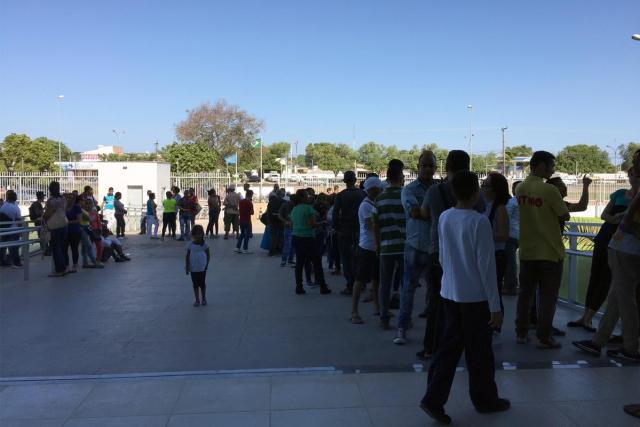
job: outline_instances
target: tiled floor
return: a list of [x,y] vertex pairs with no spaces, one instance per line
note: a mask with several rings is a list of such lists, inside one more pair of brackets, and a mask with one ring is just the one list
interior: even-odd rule
[[[36,384],[10,383],[0,394],[0,426],[141,426],[308,427],[409,427],[435,424],[417,407],[426,383],[425,373],[339,374],[327,375],[228,376],[221,378],[213,376],[158,378],[50,381]],[[467,376],[465,372],[458,372],[446,410],[458,425],[481,426],[638,426],[640,421],[623,413],[621,405],[640,400],[640,367],[608,367],[598,368],[497,371],[496,378],[501,395],[511,399],[513,406],[508,412],[489,415],[477,414],[467,396]]]

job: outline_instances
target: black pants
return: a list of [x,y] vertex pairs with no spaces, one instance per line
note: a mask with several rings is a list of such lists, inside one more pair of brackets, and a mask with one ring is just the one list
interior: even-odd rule
[[438,252],[430,255],[431,259],[431,264],[428,269],[426,315],[426,321],[427,321],[423,343],[425,353],[433,354],[436,350],[436,333],[438,326],[440,306],[442,297],[440,295],[443,272],[439,260]]
[[169,230],[169,237],[176,237],[176,212],[170,212],[168,213],[163,213],[162,221],[163,221],[162,236],[163,238],[168,227]]
[[125,225],[124,214],[115,214],[116,224],[116,237],[124,237],[125,235]]
[[594,244],[590,276],[586,298],[585,306],[591,310],[598,311],[606,299],[609,292],[611,281],[611,271],[608,264],[608,241],[601,243],[597,238]]
[[505,250],[496,250],[495,255],[497,278],[497,285],[498,293],[500,300],[500,304],[502,313],[504,313],[504,307],[502,299],[502,290],[504,283],[504,279],[506,271],[507,265],[507,258]]
[[464,350],[466,364],[469,374],[469,392],[471,400],[476,408],[489,408],[497,403],[498,395],[495,379],[495,362],[492,346],[492,331],[488,324],[490,317],[488,302],[466,303],[459,303],[446,299],[442,299],[439,322],[442,326],[438,339],[438,349],[429,368],[427,390],[422,402],[436,408],[443,408],[448,399],[458,363]]
[[292,241],[296,256],[295,279],[297,288],[301,288],[303,283],[302,280],[302,272],[307,259],[310,259],[313,266],[314,278],[315,284],[322,286],[325,285],[325,281],[322,267],[321,256],[318,254],[316,242],[314,237],[306,237],[292,236]]
[[282,251],[284,234],[284,226],[282,222],[278,221],[271,221],[270,226],[271,230],[270,241],[270,247],[269,254],[270,256]]
[[343,275],[347,282],[346,287],[347,289],[352,290],[355,279],[356,267],[356,258],[357,238],[357,234],[342,233],[338,233],[338,239],[339,253],[341,260]]
[[562,278],[563,264],[562,260],[557,262],[538,260],[520,260],[520,287],[518,295],[516,322],[516,334],[522,337],[527,335],[530,322],[531,306],[537,298],[538,307],[537,312],[537,339],[544,340],[551,338],[553,320],[555,313],[558,294]]
[[69,251],[70,249],[72,254],[72,259],[73,265],[77,265],[79,258],[79,247],[81,239],[81,231],[79,232],[68,232],[67,237],[65,243],[65,261],[67,266],[71,265],[70,264]]
[[198,291],[199,289],[203,300],[207,299],[206,298],[206,271],[201,272],[191,272],[191,276],[193,287],[194,293],[196,300],[199,300],[199,296]]
[[338,237],[336,233],[331,233],[329,239],[329,245],[328,258],[329,268],[333,268],[335,266],[336,270],[341,270],[341,263],[338,242]]
[[217,211],[210,211],[209,214],[208,218],[208,222],[205,234],[206,236],[210,235],[213,236],[214,234],[214,229],[216,237],[219,233],[218,232],[218,224],[220,212],[219,210]]

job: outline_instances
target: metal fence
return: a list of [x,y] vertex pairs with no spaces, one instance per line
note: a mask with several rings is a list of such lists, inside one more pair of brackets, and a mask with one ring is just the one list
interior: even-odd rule
[[6,190],[13,190],[17,193],[19,205],[26,205],[36,199],[36,191],[42,191],[47,195],[49,185],[52,181],[56,181],[60,182],[62,192],[70,192],[74,190],[82,191],[83,187],[87,185],[97,188],[98,182],[98,175],[97,171],[88,171],[81,174],[76,174],[72,172],[54,173],[45,172],[41,173],[25,172],[0,173],[0,199],[6,199]]

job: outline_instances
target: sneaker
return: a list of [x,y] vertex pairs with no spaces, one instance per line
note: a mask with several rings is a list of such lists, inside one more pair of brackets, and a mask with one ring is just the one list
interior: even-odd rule
[[539,339],[537,345],[536,343],[536,348],[541,349],[557,349],[561,348],[561,344],[554,339],[553,337],[549,337],[548,339]]
[[235,248],[234,251],[236,253],[242,253],[242,250],[238,248]]
[[320,286],[320,294],[322,295],[326,295],[331,294],[331,290],[326,284]]
[[184,241],[186,240],[182,237],[181,237],[176,240],[178,241]]
[[348,288],[344,288],[340,293],[340,295],[347,296],[352,296],[352,290]]
[[443,408],[436,408],[429,405],[425,403],[420,403],[420,408],[430,417],[440,423],[448,425],[451,424],[451,417],[446,414]]
[[204,297],[202,301],[202,306],[207,306],[207,301]]
[[310,288],[314,288],[319,286],[313,282],[308,282],[304,285]]
[[432,353],[425,350],[422,350],[416,353],[416,358],[422,361],[426,361],[431,358],[433,354]]
[[295,290],[295,293],[298,295],[306,294],[306,292],[302,286],[297,286]]
[[626,361],[637,363],[640,362],[640,353],[631,354],[625,351],[625,350],[621,348],[619,349],[613,349],[607,351],[607,356],[613,358],[620,359]]
[[242,253],[245,254],[253,254],[253,252],[249,250],[243,250]]
[[517,339],[517,343],[520,344],[526,344],[529,342],[529,338],[528,335],[524,335],[526,336],[518,336]]
[[195,301],[193,305],[195,307],[196,307],[200,306],[200,302],[199,301]]
[[394,344],[398,345],[402,345],[406,343],[407,342],[406,331],[403,329],[399,328],[397,331],[396,336],[393,341]]
[[285,267],[286,266],[286,262],[281,262],[280,265],[280,267]]
[[498,398],[498,400],[493,404],[489,406],[485,407],[476,407],[477,412],[482,413],[490,413],[506,411],[510,408],[510,401],[502,398]]
[[294,268],[296,267],[296,263],[294,262],[288,262],[289,267]]
[[13,263],[12,268],[17,269],[22,268],[23,266],[23,264],[21,263],[15,263],[17,264],[14,264]]

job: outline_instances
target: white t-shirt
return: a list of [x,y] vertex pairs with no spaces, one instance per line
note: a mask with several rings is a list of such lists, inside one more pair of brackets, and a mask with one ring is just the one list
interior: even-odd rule
[[497,285],[496,268],[492,227],[487,217],[471,209],[450,208],[440,215],[438,227],[439,241],[439,256],[443,271],[441,297],[460,303],[467,303],[487,301],[491,312],[499,312],[501,308]]
[[209,247],[205,241],[202,245],[198,245],[192,241],[187,245],[187,249],[190,251],[190,258],[189,256],[190,266],[190,272],[201,272],[206,271],[207,262],[207,258],[206,251]]
[[375,208],[373,203],[367,196],[361,203],[358,210],[359,226],[359,246],[363,249],[375,251],[376,247],[374,231],[371,225],[369,229],[365,228],[365,223],[370,221],[373,214]]

